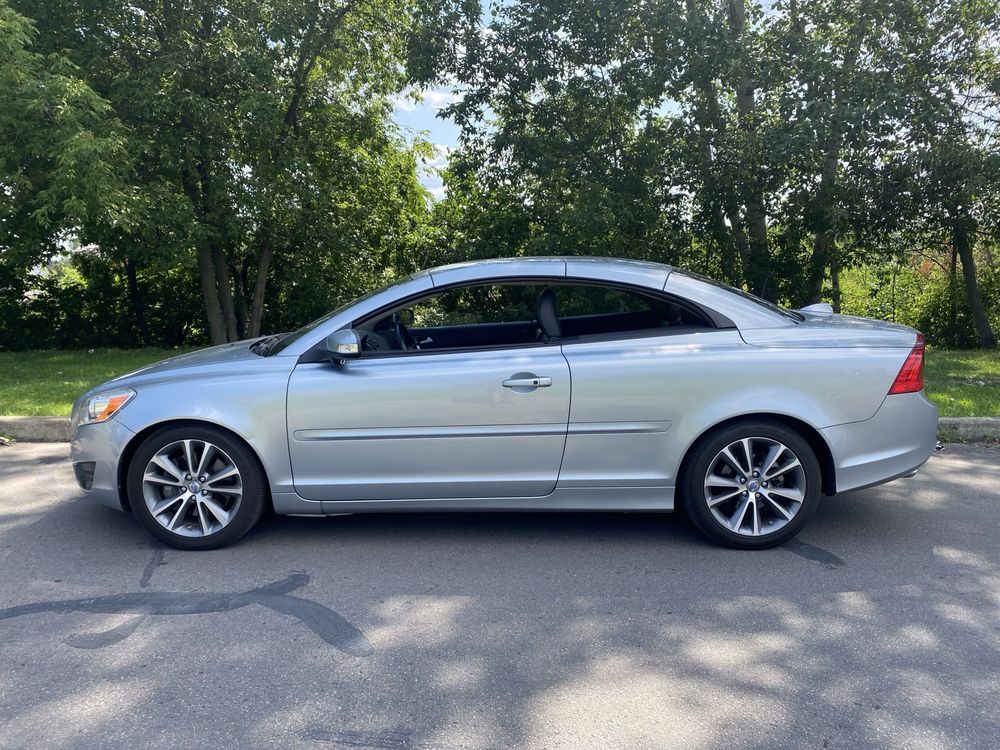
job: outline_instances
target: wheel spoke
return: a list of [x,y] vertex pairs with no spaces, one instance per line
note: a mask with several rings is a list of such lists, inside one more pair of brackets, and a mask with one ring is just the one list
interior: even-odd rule
[[791,520],[793,514],[791,513],[767,493],[763,493],[764,497],[773,509],[780,513],[786,520]]
[[748,508],[751,502],[750,498],[748,497],[743,499],[737,508],[735,513],[730,519],[730,525],[732,530],[738,532],[741,527]]
[[730,464],[735,470],[741,474],[748,474],[749,470],[742,465],[735,457],[731,450],[732,445],[722,450],[721,454]]
[[791,470],[801,466],[800,462],[796,458],[789,462],[789,463],[779,467],[769,474],[763,476],[764,479],[769,481],[774,478],[786,473]]
[[761,475],[766,478],[773,467],[776,461],[786,449],[785,447],[779,443],[775,443],[770,449],[761,467],[760,472]]
[[230,518],[227,512],[213,500],[207,497],[202,497],[200,500],[201,505],[209,510],[221,525],[224,526],[229,522]]
[[193,451],[191,443],[191,440],[183,440],[184,449],[184,453],[188,474],[196,474]]
[[202,477],[210,464],[209,458],[215,453],[215,446],[208,443],[203,443],[203,450],[198,463],[196,474],[197,476]]
[[756,536],[760,534],[761,528],[760,508],[757,501],[753,500],[751,504],[753,509],[752,522],[753,522],[752,531],[753,535]]
[[705,487],[729,488],[733,487],[742,488],[743,485],[735,478],[725,477],[715,474],[710,474],[705,481]]
[[746,471],[745,473],[749,475],[753,470],[753,452],[751,438],[744,438],[740,441],[746,460]]
[[161,453],[156,455],[151,459],[151,463],[155,464],[161,469],[171,475],[180,483],[183,481],[185,475],[167,455]]
[[784,487],[772,486],[768,488],[768,494],[775,495],[797,502],[801,502],[804,498],[803,492],[799,489],[794,487]]
[[210,533],[208,520],[204,511],[204,503],[196,500],[196,509],[200,524],[203,534],[207,535]]
[[224,479],[239,475],[238,469],[234,466],[231,465],[224,468],[207,478],[204,484],[211,489],[213,484]]
[[209,490],[212,494],[225,494],[237,496],[242,496],[242,486],[220,486],[218,487],[210,487]]
[[183,494],[179,494],[172,497],[166,498],[149,509],[154,516],[156,516],[162,513],[177,502],[181,500],[184,496]]
[[173,530],[177,528],[178,521],[182,520],[187,510],[190,499],[188,496],[184,496],[181,504],[167,526],[168,530]]
[[742,490],[738,489],[722,495],[712,497],[708,502],[709,507],[714,507],[741,494]]
[[182,487],[184,486],[182,482],[178,481],[173,481],[166,477],[146,472],[142,481],[165,486]]

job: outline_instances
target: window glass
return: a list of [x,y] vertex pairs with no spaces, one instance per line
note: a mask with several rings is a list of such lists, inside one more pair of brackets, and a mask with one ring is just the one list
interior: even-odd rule
[[[700,315],[661,297],[627,289],[575,283],[540,283],[532,281],[476,285],[448,289],[413,303],[406,309],[383,313],[376,319],[361,323],[360,328],[365,332],[366,350],[379,351],[457,349],[549,344],[597,336],[613,336],[638,332],[655,332],[671,328],[712,327]],[[554,292],[559,335],[542,330],[536,316],[539,297],[548,288]]]
[[488,285],[456,288],[420,301],[409,308],[413,314],[413,327],[424,328],[493,323],[526,322],[534,320],[537,299],[543,288],[538,286],[509,284],[505,285]]

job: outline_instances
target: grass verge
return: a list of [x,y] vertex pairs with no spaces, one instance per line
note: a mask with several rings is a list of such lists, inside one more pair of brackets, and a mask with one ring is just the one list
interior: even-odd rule
[[68,416],[75,400],[88,389],[112,378],[133,371],[151,363],[189,351],[188,349],[158,349],[149,348],[133,350],[109,349],[81,350],[52,350],[17,352],[0,352],[0,416]]
[[1000,352],[928,349],[925,366],[925,389],[929,398],[939,406],[942,417],[991,417],[1000,416]]

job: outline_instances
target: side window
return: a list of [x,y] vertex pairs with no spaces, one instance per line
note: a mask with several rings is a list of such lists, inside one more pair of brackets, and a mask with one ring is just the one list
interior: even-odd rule
[[563,337],[577,337],[621,334],[644,331],[653,331],[687,323],[685,316],[691,317],[691,313],[664,299],[630,290],[603,286],[570,285],[555,288],[556,299]]
[[[375,352],[448,350],[499,347],[555,345],[584,337],[669,332],[663,329],[689,330],[692,326],[712,328],[711,324],[695,312],[652,293],[593,284],[554,281],[549,283],[530,281],[473,285],[445,290],[359,324],[364,350]],[[558,321],[558,333],[543,329],[537,311],[545,292],[551,292],[545,305]],[[551,310],[554,297],[555,311]]]
[[559,308],[560,316],[567,318],[581,316],[649,312],[652,308],[652,301],[648,298],[630,291],[610,287],[592,286],[565,286],[554,288]]
[[532,285],[492,284],[487,285],[456,288],[418,302],[410,307],[413,317],[413,327],[422,329],[484,324],[524,323],[534,321],[536,301],[541,289]]

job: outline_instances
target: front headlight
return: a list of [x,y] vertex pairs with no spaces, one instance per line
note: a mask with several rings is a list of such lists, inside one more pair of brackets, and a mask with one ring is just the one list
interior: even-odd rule
[[101,393],[87,399],[80,410],[79,417],[79,424],[84,424],[104,422],[111,417],[127,404],[136,394],[134,390],[125,388]]

